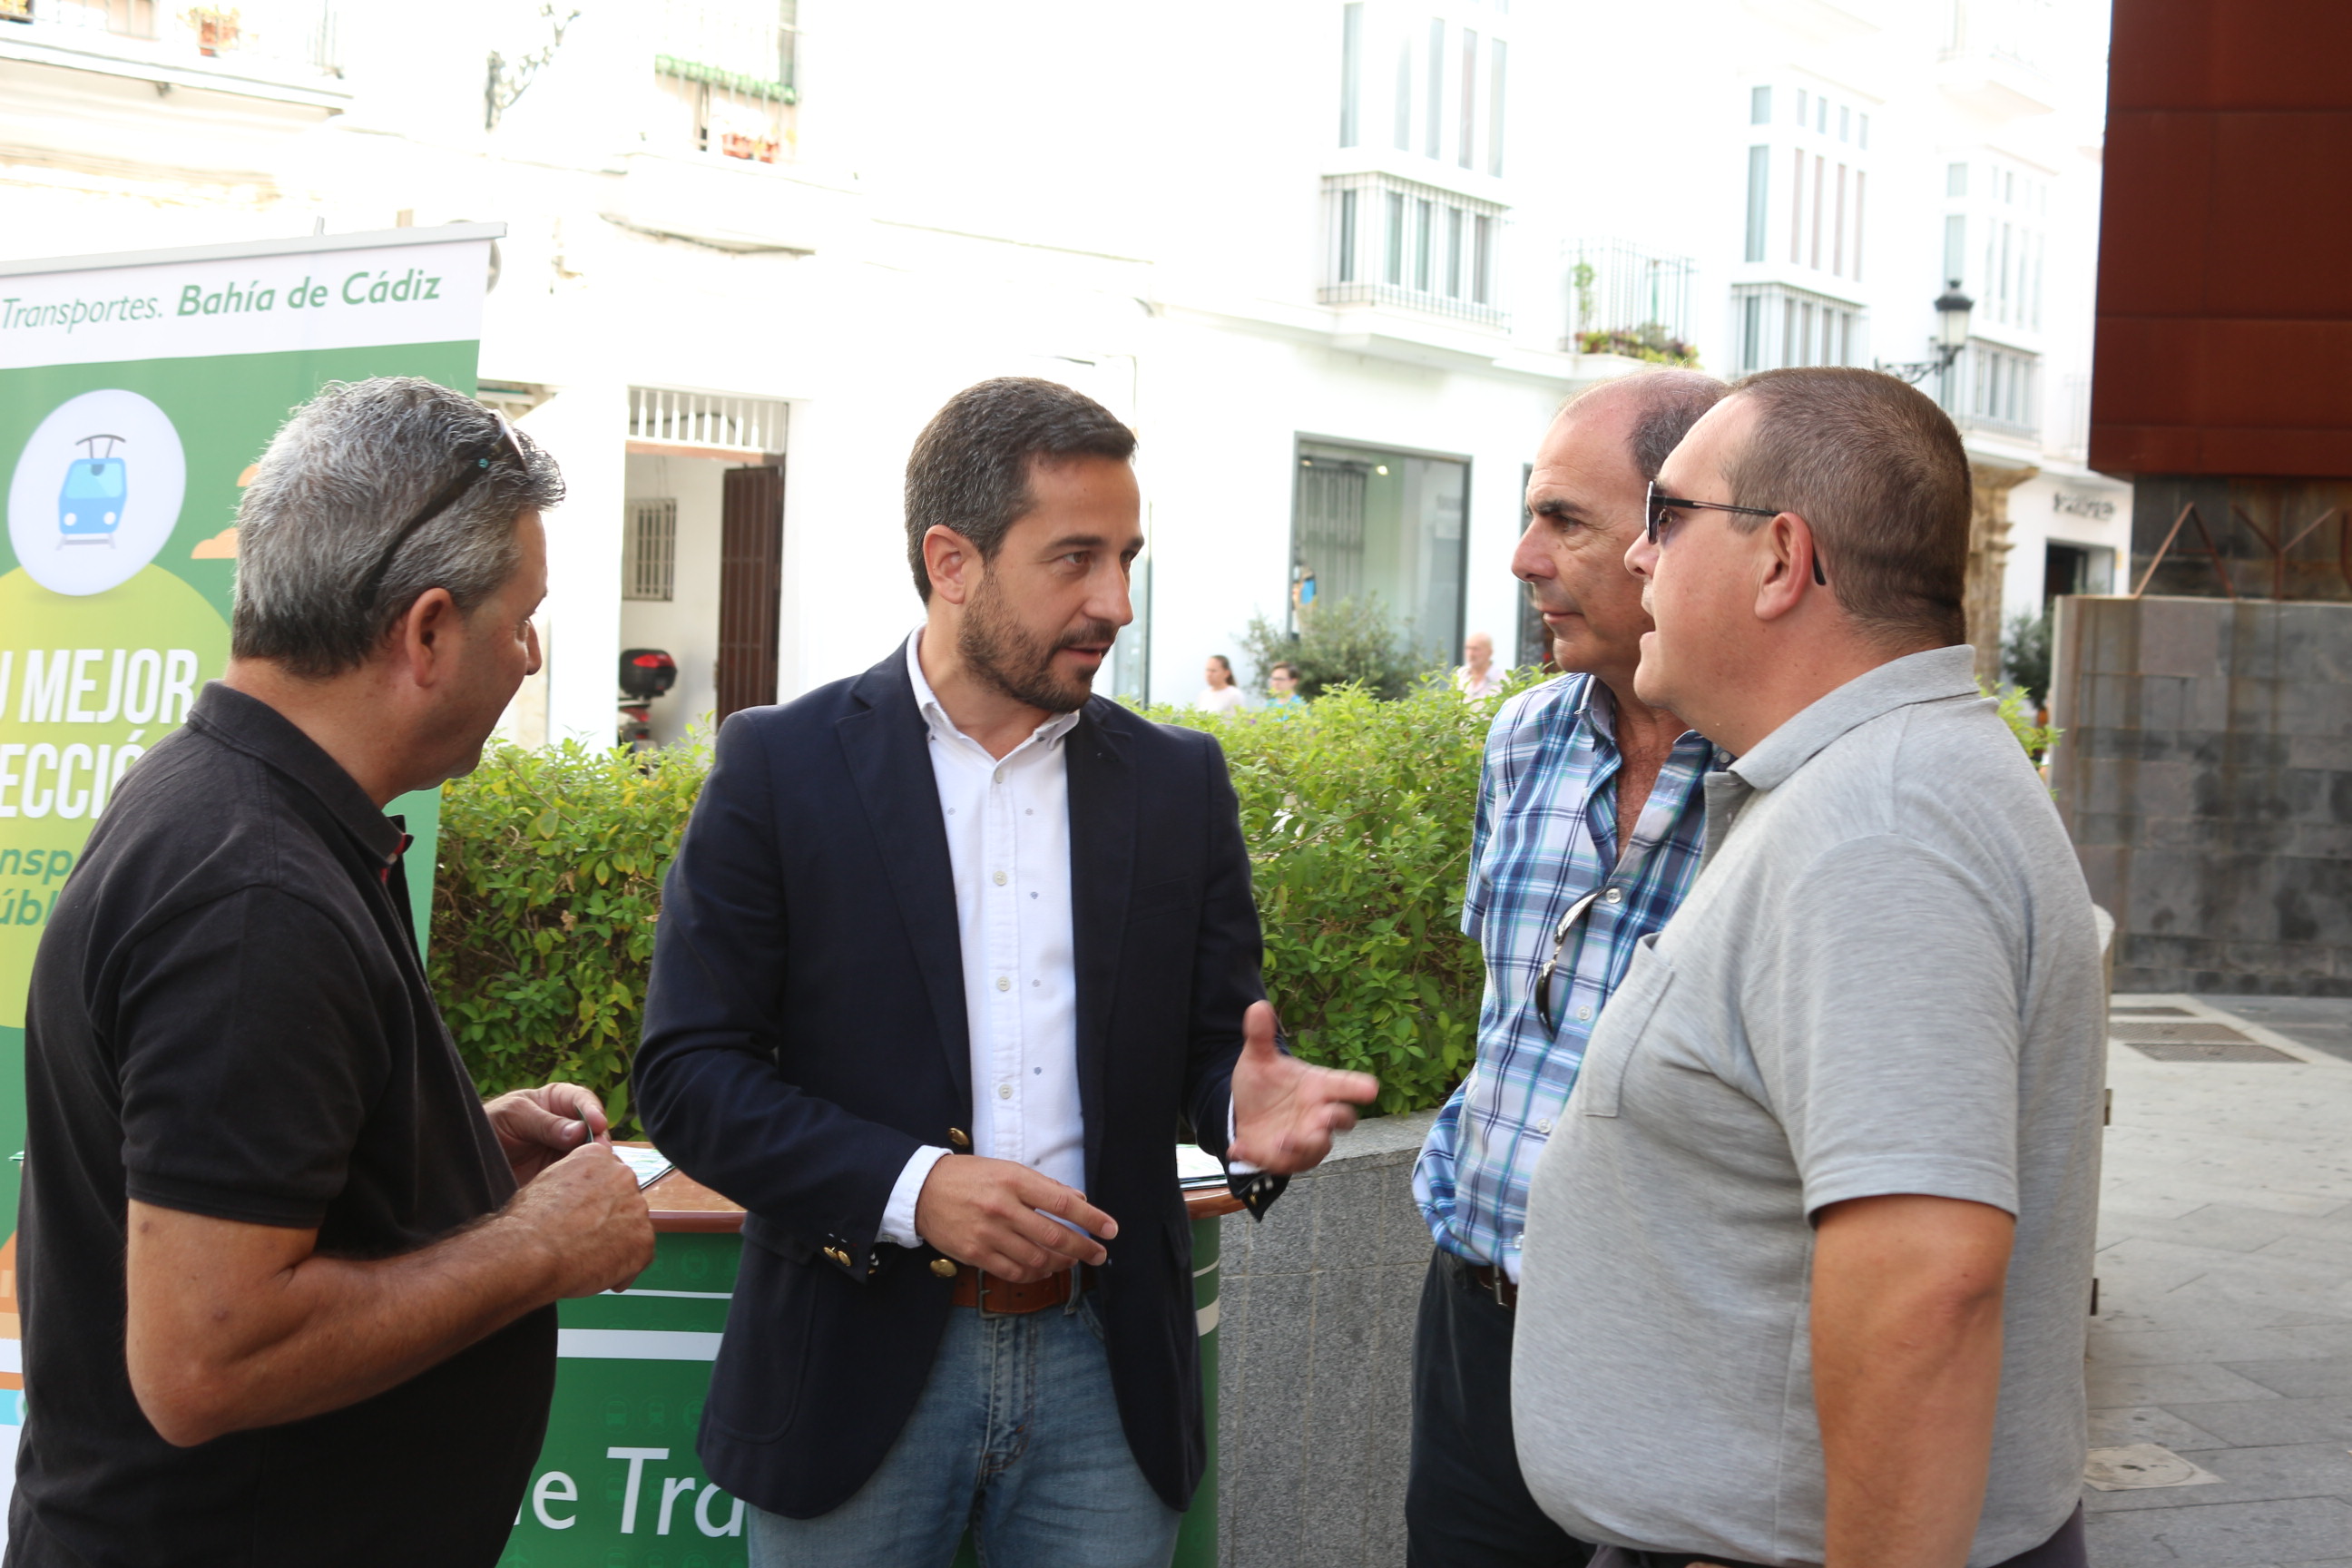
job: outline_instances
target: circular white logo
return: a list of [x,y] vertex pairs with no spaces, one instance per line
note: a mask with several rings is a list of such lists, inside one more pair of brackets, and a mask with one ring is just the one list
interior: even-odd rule
[[177,524],[185,489],[184,451],[172,422],[152,400],[129,390],[106,389],[79,395],[54,409],[35,430],[17,460],[8,492],[8,533],[19,563],[39,585],[64,595],[84,596],[101,593],[129,580],[162,551]]

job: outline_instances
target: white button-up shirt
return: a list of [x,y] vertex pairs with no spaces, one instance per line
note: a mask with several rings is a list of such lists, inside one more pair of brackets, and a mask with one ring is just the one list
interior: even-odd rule
[[[1063,742],[1078,718],[1075,711],[1052,716],[1000,760],[957,727],[937,699],[920,667],[919,630],[907,643],[906,658],[915,700],[925,721],[955,887],[973,1100],[969,1131],[976,1154],[1019,1162],[1074,1189],[1084,1190],[1084,1127],[1076,1058],[1076,998],[1067,777]],[[922,1245],[915,1226],[916,1201],[933,1163],[949,1151],[928,1145],[911,1157],[894,1185],[880,1225],[880,1240],[905,1247]]]

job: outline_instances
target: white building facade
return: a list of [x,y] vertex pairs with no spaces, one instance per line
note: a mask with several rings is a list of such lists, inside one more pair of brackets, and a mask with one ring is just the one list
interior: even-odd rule
[[1526,628],[1509,563],[1526,464],[1553,408],[1578,387],[1677,353],[1722,375],[1775,364],[1921,360],[1947,278],[1978,300],[1969,343],[1937,389],[2008,509],[1998,594],[2008,612],[2036,610],[2053,587],[2106,588],[2129,521],[2125,489],[2083,468],[2103,41],[2093,0],[1698,0],[1671,9],[1515,0],[1309,0],[1189,5],[834,0],[485,1],[274,0],[177,13],[145,0],[0,0],[0,255],[26,258],[468,221],[505,223],[480,356],[482,384],[562,458],[572,492],[552,527],[548,673],[509,718],[518,737],[610,736],[623,649],[665,648],[682,673],[653,713],[663,740],[709,710],[789,696],[870,665],[918,618],[898,500],[907,449],[941,401],[985,375],[1042,374],[1087,390],[1138,428],[1150,542],[1111,679],[1121,694],[1181,701],[1255,616],[1287,625],[1298,602],[1379,595],[1433,660],[1484,629],[1507,658]]

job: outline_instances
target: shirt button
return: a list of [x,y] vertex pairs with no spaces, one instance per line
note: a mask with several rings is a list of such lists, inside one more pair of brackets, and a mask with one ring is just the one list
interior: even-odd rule
[[1579,1009],[1577,1016],[1579,1021],[1590,1021],[1592,1016],[1592,1010],[1589,1005]]
[[1538,1121],[1536,1130],[1541,1134],[1549,1136],[1553,1131],[1553,1123],[1549,1119]]
[[1009,1100],[1012,1096],[1013,1090],[1009,1083],[1000,1085],[997,1092],[1001,1100]]
[[1009,977],[1000,975],[996,982],[996,988],[1001,992],[1009,990],[1011,984]]
[[998,869],[993,873],[992,878],[994,884],[1000,887],[1005,885],[1007,879],[1006,873],[1003,869]]
[[1616,904],[1622,901],[1622,890],[1615,888],[1610,888],[1603,893],[1603,901],[1612,904]]

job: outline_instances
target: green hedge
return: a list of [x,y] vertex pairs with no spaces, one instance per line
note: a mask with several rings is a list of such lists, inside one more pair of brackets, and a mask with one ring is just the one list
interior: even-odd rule
[[1424,681],[1399,700],[1380,701],[1360,688],[1343,685],[1288,719],[1252,710],[1224,716],[1157,710],[1150,716],[1210,731],[1223,746],[1236,789],[1265,940],[1265,984],[1299,1057],[1319,1064],[1370,1072],[1381,1079],[1381,1113],[1408,1111],[1441,1103],[1471,1065],[1484,976],[1480,950],[1458,931],[1481,752],[1493,702],[1465,702],[1444,679]]
[[[1249,712],[1221,718],[1162,710],[1150,716],[1214,732],[1231,761],[1267,942],[1267,985],[1303,1058],[1378,1074],[1384,1113],[1438,1104],[1471,1062],[1482,974],[1477,950],[1456,931],[1486,704],[1465,704],[1447,686],[1431,685],[1391,703],[1343,688],[1286,721]],[[464,1058],[485,1093],[564,1078],[602,1092],[616,1125],[628,1129],[627,1062],[640,1029],[661,881],[711,759],[698,742],[636,755],[568,744],[540,752],[496,747],[473,773],[445,786],[429,972]]]
[[628,1064],[638,1037],[663,878],[710,763],[708,746],[693,743],[635,754],[569,742],[540,752],[503,745],[488,752],[474,773],[444,787],[428,972],[467,1065],[485,1094],[560,1079],[585,1084],[602,1094],[616,1130],[635,1131],[628,1110]]

